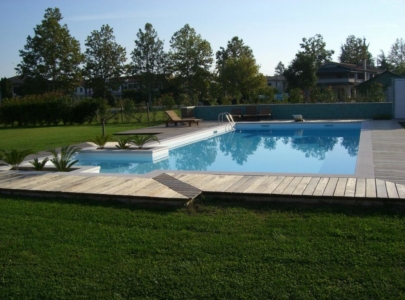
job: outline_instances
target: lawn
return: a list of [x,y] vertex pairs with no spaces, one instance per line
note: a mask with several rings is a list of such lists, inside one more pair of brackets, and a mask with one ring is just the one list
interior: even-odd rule
[[[392,207],[365,207],[277,204],[227,204],[211,199],[204,199],[189,208],[152,208],[113,203],[56,199],[36,199],[0,195],[0,299],[264,299],[405,299],[405,211]],[[85,141],[102,131],[99,125],[0,129],[1,148],[33,148],[37,151],[53,147]],[[137,124],[107,124],[107,133],[133,129]]]

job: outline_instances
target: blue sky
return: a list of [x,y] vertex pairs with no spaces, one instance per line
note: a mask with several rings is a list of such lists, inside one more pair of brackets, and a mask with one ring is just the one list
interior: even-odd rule
[[263,74],[272,75],[278,62],[282,61],[286,66],[291,62],[298,50],[303,37],[309,38],[318,33],[322,35],[329,49],[335,50],[334,60],[337,61],[341,46],[349,35],[365,38],[370,45],[369,50],[375,58],[383,50],[387,54],[397,38],[405,38],[405,0],[342,0],[338,1],[320,0],[250,0],[215,0],[68,0],[0,0],[0,42],[0,77],[11,77],[16,74],[14,69],[21,60],[18,50],[23,49],[28,35],[33,35],[33,28],[42,21],[46,7],[59,7],[63,17],[62,24],[67,24],[72,36],[80,41],[82,53],[85,49],[84,42],[93,30],[99,30],[103,24],[109,24],[114,30],[117,42],[126,48],[128,60],[133,49],[137,31],[149,21],[157,31],[160,38],[165,41],[165,50],[169,50],[169,42],[173,34],[188,23],[199,34],[210,43],[214,54],[221,46],[226,47],[227,42],[236,36],[244,40],[245,44],[251,47]]

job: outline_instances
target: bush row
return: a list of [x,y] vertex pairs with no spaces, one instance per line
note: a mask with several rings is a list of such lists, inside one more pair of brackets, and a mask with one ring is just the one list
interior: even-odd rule
[[66,124],[82,124],[86,122],[90,122],[96,117],[98,109],[105,104],[102,99],[98,99],[86,98],[78,100],[66,95],[55,93],[48,93],[41,95],[31,95],[19,98],[4,99],[1,103],[0,108],[0,124],[7,126],[19,126],[52,125],[56,125],[61,123]]

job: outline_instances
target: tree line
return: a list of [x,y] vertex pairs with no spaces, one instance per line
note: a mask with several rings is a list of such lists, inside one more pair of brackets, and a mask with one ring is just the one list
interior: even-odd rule
[[24,78],[23,88],[21,94],[38,94],[50,91],[60,91],[68,94],[85,81],[85,87],[93,90],[92,96],[111,99],[111,90],[117,90],[122,83],[122,76],[135,76],[141,88],[139,92],[134,91],[133,96],[147,101],[151,104],[153,99],[160,95],[169,94],[177,98],[186,98],[188,102],[195,103],[206,101],[213,103],[219,100],[224,103],[233,99],[237,101],[256,101],[259,94],[275,94],[271,87],[267,87],[266,77],[260,72],[252,51],[240,38],[234,37],[225,48],[221,48],[218,52],[215,72],[210,71],[213,64],[213,51],[209,42],[203,38],[188,24],[173,34],[168,52],[164,51],[163,44],[152,24],[148,23],[137,32],[133,51],[130,54],[131,62],[127,63],[127,50],[116,42],[113,30],[109,25],[103,25],[100,30],[93,30],[85,41],[86,50],[81,53],[79,42],[70,35],[67,25],[61,25],[62,15],[58,8],[48,8],[41,23],[34,28],[34,36],[28,36],[26,44],[20,54],[22,60],[16,67],[17,74]]
[[[204,39],[188,23],[171,37],[169,51],[164,51],[163,44],[152,24],[148,23],[137,32],[134,42],[134,48],[130,53],[131,61],[127,64],[127,50],[116,42],[113,30],[109,25],[104,25],[98,30],[92,31],[85,41],[86,50],[81,53],[79,41],[72,37],[66,24],[61,25],[62,15],[58,8],[49,8],[45,10],[44,19],[35,27],[33,36],[28,36],[24,49],[20,50],[21,61],[15,69],[24,80],[23,88],[18,92],[22,95],[41,94],[48,92],[60,92],[71,95],[76,87],[82,86],[91,89],[95,98],[104,98],[113,101],[111,90],[117,90],[122,83],[122,76],[135,76],[141,89],[123,92],[128,97],[140,101],[148,101],[151,105],[153,100],[160,97],[166,99],[173,97],[183,104],[196,104],[203,101],[211,104],[250,103],[255,103],[268,99],[272,99],[276,90],[267,86],[266,77],[260,73],[252,49],[237,36],[233,38],[215,54],[216,61],[213,72],[214,55],[210,43]],[[289,89],[307,90],[316,86],[316,71],[319,66],[332,60],[333,50],[328,50],[322,36],[318,34],[313,37],[303,38],[298,52],[287,68],[281,61],[276,67],[275,74],[285,76]],[[350,35],[342,46],[338,61],[346,63],[359,64],[365,59],[369,65],[374,65],[374,60],[368,49],[369,45],[364,38],[360,38]],[[382,50],[377,59],[376,66],[405,76],[405,45],[402,38],[396,40],[387,56]],[[9,81],[1,79],[2,98],[11,97]]]

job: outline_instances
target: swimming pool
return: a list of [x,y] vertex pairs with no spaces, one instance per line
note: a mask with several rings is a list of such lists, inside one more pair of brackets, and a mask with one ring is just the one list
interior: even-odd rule
[[329,123],[306,124],[308,123],[286,125],[280,124],[237,124],[234,131],[224,132],[212,130],[202,136],[197,134],[193,137],[189,137],[177,143],[168,141],[160,145],[163,154],[149,159],[136,155],[127,151],[125,155],[113,155],[102,152],[80,153],[76,157],[79,161],[78,165],[95,166],[100,166],[100,173],[144,174],[157,170],[205,171],[218,172],[257,172],[290,173],[333,174],[355,174],[361,127],[361,122],[335,124]]

